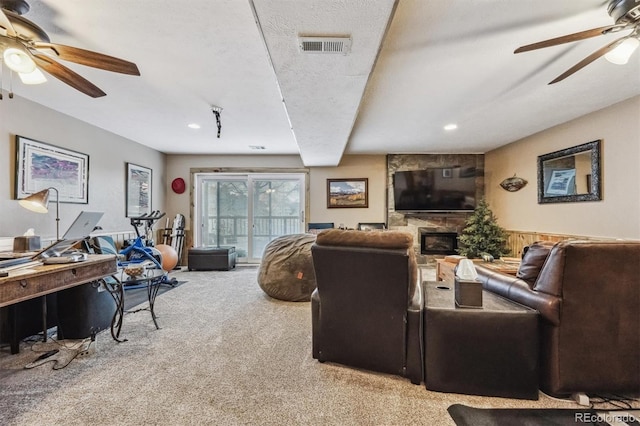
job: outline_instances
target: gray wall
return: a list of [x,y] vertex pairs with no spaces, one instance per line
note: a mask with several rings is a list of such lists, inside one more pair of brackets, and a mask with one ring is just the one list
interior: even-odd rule
[[165,155],[154,150],[17,96],[12,99],[5,95],[0,104],[0,237],[11,237],[22,234],[27,228],[32,228],[44,239],[55,238],[55,203],[48,214],[39,214],[23,209],[13,197],[15,168],[15,136],[18,135],[60,147],[84,153],[89,155],[89,204],[60,204],[60,228],[62,234],[81,210],[106,212],[99,224],[106,231],[133,231],[129,221],[125,216],[125,165],[129,162],[151,168],[153,173],[152,208],[163,210],[165,203]]

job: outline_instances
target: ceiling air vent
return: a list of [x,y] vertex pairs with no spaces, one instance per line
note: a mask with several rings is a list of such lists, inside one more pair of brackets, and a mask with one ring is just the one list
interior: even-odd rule
[[351,45],[351,37],[299,37],[299,44],[301,52],[306,53],[316,53],[339,54],[347,55],[350,51]]

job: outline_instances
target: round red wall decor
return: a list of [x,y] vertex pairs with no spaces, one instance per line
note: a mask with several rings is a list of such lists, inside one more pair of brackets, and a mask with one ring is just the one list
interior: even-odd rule
[[172,181],[171,186],[173,191],[178,194],[182,194],[185,191],[186,187],[184,179],[180,178],[177,178]]

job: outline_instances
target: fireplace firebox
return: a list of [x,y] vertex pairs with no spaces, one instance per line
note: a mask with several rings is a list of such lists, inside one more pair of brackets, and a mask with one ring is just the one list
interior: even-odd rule
[[433,232],[428,230],[420,229],[421,254],[426,255],[430,254],[445,255],[457,254],[457,240],[458,234],[455,232]]

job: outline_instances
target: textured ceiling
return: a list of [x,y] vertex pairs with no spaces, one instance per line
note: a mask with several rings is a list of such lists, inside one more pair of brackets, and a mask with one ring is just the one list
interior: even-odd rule
[[[306,166],[337,165],[343,154],[367,154],[419,152],[483,152],[640,94],[640,53],[636,52],[628,65],[618,67],[601,58],[561,83],[548,86],[549,81],[609,41],[612,36],[602,36],[571,44],[515,55],[512,50],[521,45],[612,23],[603,0],[232,0],[151,1],[105,0],[31,0],[31,11],[24,16],[41,26],[55,42],[93,50],[136,62],[142,74],[138,77],[115,74],[72,64],[68,65],[108,93],[104,98],[92,99],[50,77],[45,85],[26,86],[14,81],[14,93],[132,140],[167,153],[220,154],[300,154]],[[299,35],[349,35],[352,39],[352,49],[349,55],[304,54],[297,48]],[[219,140],[211,105],[222,106],[222,132]],[[443,126],[454,121],[459,127],[455,132],[444,132]],[[194,131],[186,126],[194,121],[202,128]],[[254,152],[249,146],[261,146],[266,149]]]
[[[391,0],[376,1],[373,8],[369,0],[306,2],[253,0],[256,13],[279,84],[287,111],[303,162],[306,166],[338,164],[352,129],[363,94],[390,19],[395,2]],[[300,36],[349,36],[352,40],[351,52],[347,54],[301,54],[297,41]]]

